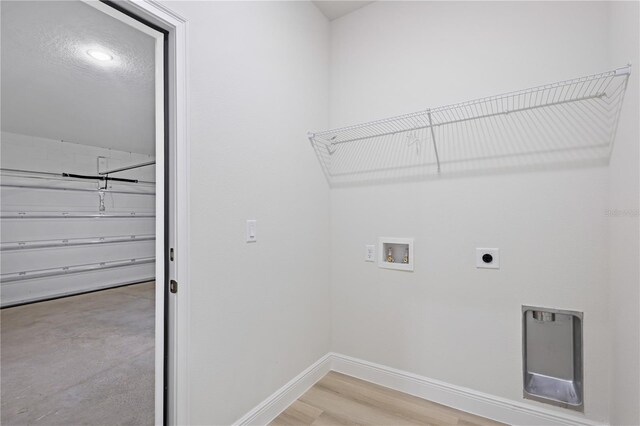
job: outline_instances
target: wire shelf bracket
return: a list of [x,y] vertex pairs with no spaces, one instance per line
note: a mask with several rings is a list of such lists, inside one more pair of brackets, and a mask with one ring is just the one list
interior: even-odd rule
[[[608,163],[615,138],[620,113],[631,70],[631,64],[611,71],[454,104],[350,126],[307,134],[330,186],[393,180],[397,178],[411,178],[492,168],[503,168],[579,162]],[[432,149],[428,151],[420,148],[429,140]]]

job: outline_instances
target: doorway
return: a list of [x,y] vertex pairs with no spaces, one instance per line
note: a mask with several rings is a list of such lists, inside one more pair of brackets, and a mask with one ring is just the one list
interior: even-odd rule
[[[117,8],[115,4],[76,1],[72,2],[3,2],[2,7],[3,96],[2,145],[2,257],[3,371],[18,372],[13,376],[3,374],[3,422],[18,424],[22,422],[65,423],[82,422],[87,414],[91,423],[160,423],[166,421],[168,333],[168,244],[169,210],[165,159],[168,150],[166,76],[167,32]],[[129,407],[123,400],[103,397],[109,393],[147,402]],[[122,420],[99,416],[123,415]],[[89,399],[76,398],[78,394],[88,395]],[[43,367],[33,375],[34,367]]]

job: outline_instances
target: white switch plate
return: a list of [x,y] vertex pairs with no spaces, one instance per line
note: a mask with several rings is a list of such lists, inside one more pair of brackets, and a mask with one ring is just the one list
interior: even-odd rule
[[365,261],[370,262],[375,262],[376,260],[376,250],[375,245],[366,245],[365,248]]
[[[500,254],[498,248],[476,248],[476,268],[495,269],[500,269]],[[489,262],[483,257],[486,255],[491,258]]]
[[246,223],[246,242],[256,242],[257,240],[257,220],[247,220]]

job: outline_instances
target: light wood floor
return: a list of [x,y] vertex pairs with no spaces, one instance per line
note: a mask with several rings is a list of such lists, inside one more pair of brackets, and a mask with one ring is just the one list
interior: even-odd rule
[[312,425],[317,426],[340,425],[447,425],[486,426],[503,425],[497,422],[454,409],[403,393],[335,372],[330,372],[275,419],[270,426],[289,426]]

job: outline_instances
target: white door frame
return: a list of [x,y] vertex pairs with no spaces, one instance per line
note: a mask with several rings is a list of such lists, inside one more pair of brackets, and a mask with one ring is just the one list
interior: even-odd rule
[[[189,155],[187,87],[187,21],[160,3],[152,0],[127,0],[116,2],[118,6],[168,32],[168,91],[169,157],[164,159],[164,138],[160,137],[156,139],[156,235],[164,235],[165,214],[165,175],[169,183],[168,205],[169,235],[165,235],[174,251],[175,260],[169,264],[169,277],[165,277],[165,255],[164,238],[156,238],[156,273],[155,394],[155,423],[162,426],[164,408],[165,290],[161,277],[167,282],[171,279],[178,281],[178,292],[169,294],[168,319],[167,323],[169,335],[167,348],[168,362],[168,380],[167,417],[163,423],[170,425],[190,425],[188,388],[189,306],[189,257],[188,253],[189,233]],[[82,0],[87,3],[139,29],[156,38],[156,111],[164,111],[164,85],[163,64],[164,36],[151,28],[97,0]],[[156,114],[156,135],[164,135],[164,114]]]
[[[167,162],[169,183],[170,234],[168,237],[175,254],[175,261],[170,264],[170,279],[175,279],[178,283],[178,292],[169,296],[170,309],[169,334],[175,337],[168,342],[169,367],[167,408],[168,416],[165,420],[168,425],[190,425],[188,401],[188,392],[189,302],[189,155],[187,87],[187,20],[158,2],[147,0],[128,0],[119,4],[139,16],[168,31],[169,35],[168,61],[169,131],[169,157]],[[156,424],[162,424],[162,371],[156,371]],[[156,346],[156,353],[164,356],[163,348]],[[157,303],[156,310],[162,307],[164,313],[164,306]],[[155,334],[164,337],[164,332]]]

